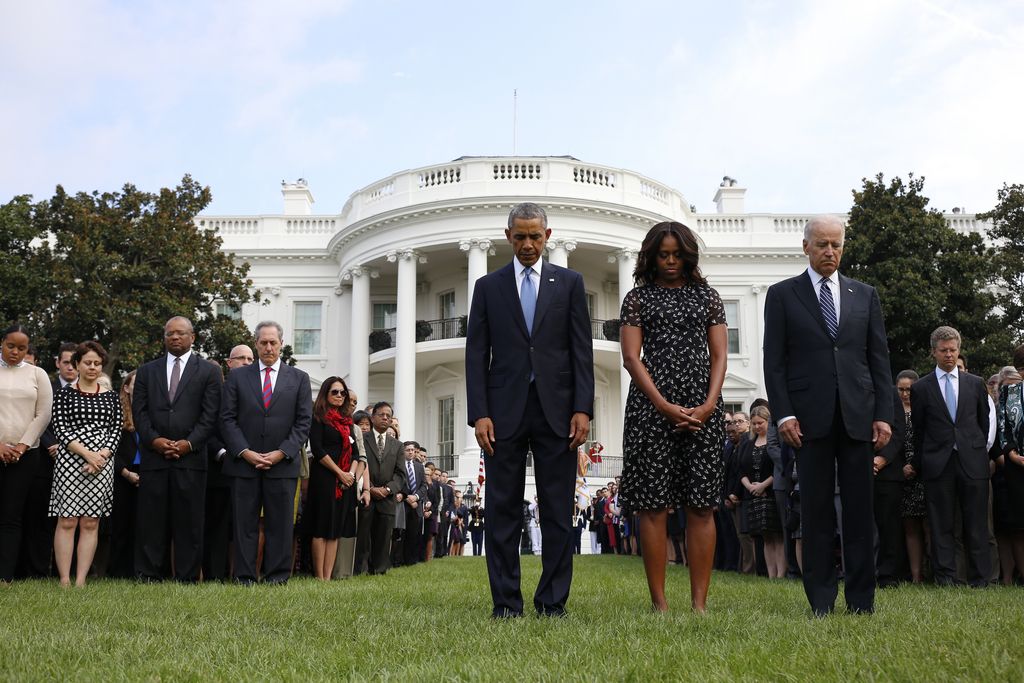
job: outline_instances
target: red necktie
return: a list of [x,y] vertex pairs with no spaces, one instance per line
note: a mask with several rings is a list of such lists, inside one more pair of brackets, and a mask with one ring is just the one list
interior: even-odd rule
[[273,369],[269,367],[265,369],[265,376],[262,390],[263,394],[264,409],[268,409],[271,402],[272,394],[272,386],[270,373]]

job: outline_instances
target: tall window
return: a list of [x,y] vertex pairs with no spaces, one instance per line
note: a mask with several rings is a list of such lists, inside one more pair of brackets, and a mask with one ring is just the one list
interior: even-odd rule
[[729,354],[736,354],[740,353],[740,341],[739,318],[738,312],[739,304],[737,301],[723,301],[726,316],[727,334],[727,350]]
[[438,418],[437,443],[439,466],[454,476],[455,459],[454,454],[455,419],[454,396],[449,396],[438,399]]
[[319,355],[321,351],[322,311],[322,302],[295,302],[294,307],[294,355]]
[[452,319],[456,317],[455,291],[453,290],[439,294],[439,319]]
[[222,301],[215,302],[215,316],[239,320],[242,318],[240,309]]
[[374,330],[379,330],[395,328],[397,324],[396,320],[397,314],[397,303],[373,303],[372,320],[372,326]]
[[595,312],[596,310],[596,295],[590,292],[586,292],[585,295],[587,308],[590,319],[593,320],[596,318]]

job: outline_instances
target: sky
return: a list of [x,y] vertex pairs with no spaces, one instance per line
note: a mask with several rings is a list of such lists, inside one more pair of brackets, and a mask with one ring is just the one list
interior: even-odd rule
[[21,193],[47,199],[59,183],[69,192],[118,189],[128,182],[148,191],[176,185],[186,172],[213,190],[208,214],[281,213],[280,181],[307,178],[318,214],[339,213],[348,196],[387,175],[468,155],[571,155],[586,162],[635,171],[680,191],[700,212],[714,211],[713,194],[725,174],[747,187],[747,212],[847,212],[864,177],[922,175],[934,209],[990,210],[1003,183],[1024,183],[1024,0],[861,0],[857,2],[736,0],[714,2],[570,0],[514,3],[383,0],[224,1],[0,0],[0,204]]

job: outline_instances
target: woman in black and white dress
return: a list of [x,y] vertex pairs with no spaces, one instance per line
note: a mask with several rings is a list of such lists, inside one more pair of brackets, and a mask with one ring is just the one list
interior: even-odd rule
[[50,505],[50,516],[58,518],[54,541],[55,558],[61,585],[70,585],[70,568],[75,546],[75,531],[79,532],[77,552],[76,586],[84,585],[96,551],[99,519],[108,516],[112,510],[114,468],[113,455],[118,446],[122,428],[122,410],[117,392],[103,389],[99,381],[108,354],[98,342],[88,341],[79,345],[71,358],[78,371],[80,379],[61,390],[54,401],[52,427],[58,443]]

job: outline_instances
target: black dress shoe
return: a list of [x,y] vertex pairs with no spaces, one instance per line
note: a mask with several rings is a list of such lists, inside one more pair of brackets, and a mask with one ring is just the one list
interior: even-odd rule
[[557,607],[553,608],[545,608],[537,611],[538,617],[566,618],[568,615],[567,611],[561,607]]
[[519,618],[523,616],[522,611],[517,611],[510,608],[503,607],[499,608],[495,607],[492,611],[491,619],[508,619]]
[[833,609],[832,607],[826,608],[812,608],[812,618],[824,618],[828,616],[832,613]]

